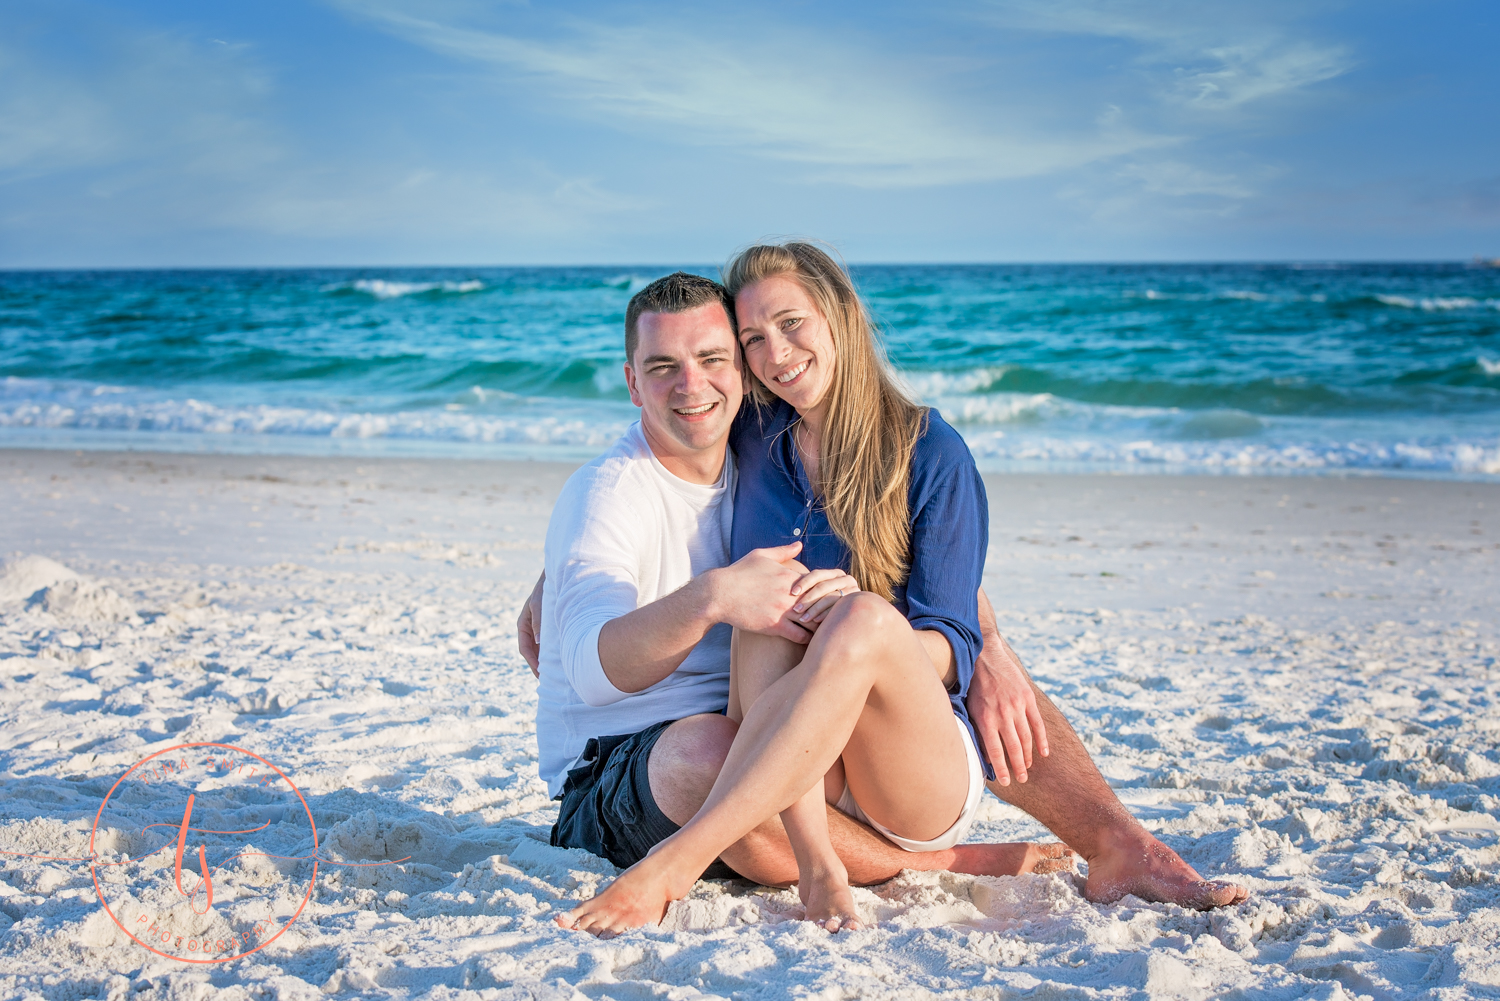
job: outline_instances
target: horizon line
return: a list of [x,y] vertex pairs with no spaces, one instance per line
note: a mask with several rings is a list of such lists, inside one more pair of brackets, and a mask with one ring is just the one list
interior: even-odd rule
[[[1154,266],[1311,266],[1384,265],[1461,265],[1487,269],[1500,267],[1500,257],[1474,255],[1468,258],[1424,257],[1398,258],[1257,258],[1042,260],[846,260],[849,267],[924,267],[1105,266],[1145,267]],[[344,264],[103,265],[0,265],[0,274],[31,273],[213,271],[290,271],[382,269],[391,270],[527,269],[680,268],[717,268],[721,265],[702,262],[654,263],[636,262],[550,263]]]

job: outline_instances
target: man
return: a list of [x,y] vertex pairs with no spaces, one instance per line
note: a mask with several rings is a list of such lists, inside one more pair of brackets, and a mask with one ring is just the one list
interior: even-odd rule
[[[754,552],[726,566],[735,466],[726,441],[743,395],[743,380],[730,305],[715,282],[679,273],[653,283],[631,300],[626,319],[626,380],[642,419],[612,449],[569,479],[550,523],[539,616],[534,593],[519,622],[523,655],[538,669],[536,636],[540,632],[539,767],[553,795],[563,799],[553,843],[587,849],[628,867],[694,816],[705,801],[736,736],[736,725],[719,713],[727,698],[729,627],[808,641],[792,610],[797,545]],[[986,644],[971,691],[970,709],[998,775],[990,788],[1047,824],[1090,861],[1087,895],[1098,901],[1129,894],[1209,908],[1244,898],[1243,888],[1205,881],[1125,812],[1060,714],[1031,683],[993,625],[993,612],[981,597]],[[907,852],[836,810],[829,810],[830,836],[853,884],[878,883],[907,868],[993,873],[1028,871],[1046,858],[1039,846],[959,846],[939,852]],[[764,883],[783,885],[797,879],[796,861],[774,816],[745,835],[719,858],[729,869]],[[1048,754],[1047,730],[1058,736],[1056,751]],[[716,864],[709,875],[729,874]]]

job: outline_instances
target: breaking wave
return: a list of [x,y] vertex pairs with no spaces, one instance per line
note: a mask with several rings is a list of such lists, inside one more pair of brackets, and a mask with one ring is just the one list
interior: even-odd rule
[[1483,307],[1500,309],[1500,299],[1479,299],[1467,296],[1435,297],[1414,297],[1398,295],[1376,294],[1373,299],[1385,305],[1409,309],[1418,309],[1426,311],[1441,311],[1475,309]]
[[1270,472],[1287,471],[1320,472],[1358,471],[1490,476],[1500,474],[1500,436],[1485,442],[1437,441],[1418,440],[1389,442],[1366,440],[1319,442],[1196,442],[1145,440],[1122,442],[1073,438],[1010,439],[1001,432],[966,436],[981,467],[1003,464],[1080,465],[1108,468],[1146,469],[1161,468],[1207,471]]
[[461,294],[481,291],[486,288],[485,282],[478,280],[427,282],[408,282],[380,279],[360,279],[348,282],[331,283],[322,287],[325,292],[353,292],[366,294],[376,299],[388,299],[432,293],[444,293]]

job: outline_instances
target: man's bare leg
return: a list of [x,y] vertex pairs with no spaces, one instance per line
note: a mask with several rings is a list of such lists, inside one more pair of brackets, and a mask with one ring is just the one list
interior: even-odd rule
[[[871,828],[828,806],[826,812],[830,840],[853,885],[877,885],[897,876],[904,868],[920,871],[944,870],[975,875],[1005,876],[1073,870],[1073,854],[1060,844],[1019,843],[962,845],[943,851],[912,853],[899,848]],[[654,800],[665,815],[680,826],[690,822],[708,796],[732,744],[738,726],[718,714],[706,714],[681,720],[666,730],[653,749],[647,768]],[[779,818],[774,816],[719,855],[736,872],[763,885],[786,887],[798,881],[798,864]]]
[[[827,804],[829,795],[821,778],[779,816],[798,866],[797,888],[808,919],[829,931],[856,930],[862,927],[850,887],[849,874],[830,841]],[[766,636],[736,630],[732,646],[730,716],[738,722],[765,690],[798,665],[807,648],[778,636]],[[837,781],[842,792],[842,768],[834,768],[830,773]]]
[[963,742],[954,729],[945,691],[932,683],[934,670],[922,644],[900,613],[877,596],[860,593],[841,600],[819,629],[800,665],[768,688],[748,711],[710,794],[696,815],[601,893],[558,919],[563,926],[605,934],[660,921],[669,902],[687,895],[700,873],[722,852],[797,800],[843,755],[852,780],[863,772],[889,780],[870,789],[875,795],[866,809],[880,809],[883,822],[918,840],[937,836],[958,816],[967,790]]
[[[1034,683],[996,626],[993,607],[982,588],[977,594],[984,645],[971,684],[969,702],[971,717],[991,755],[1006,754],[1019,782],[1003,785],[992,781],[988,786],[999,798],[1027,811],[1074,847],[1090,862],[1085,895],[1094,902],[1110,902],[1130,893],[1149,899],[1205,909],[1240,902],[1248,896],[1247,889],[1224,881],[1205,881],[1173,851],[1149,834],[1122,805],[1063,716]],[[1029,687],[1041,725],[1021,728],[1046,732],[1051,750],[1022,760],[1024,748],[1001,711],[1018,683]],[[994,737],[1010,737],[1003,751]]]
[[1205,880],[1173,851],[1153,836],[1131,815],[1102,776],[1063,714],[1032,682],[1033,690],[1050,738],[1051,754],[1034,758],[1028,781],[1002,786],[993,781],[987,785],[999,798],[1029,813],[1082,856],[1090,865],[1084,895],[1093,902],[1109,903],[1131,893],[1144,899],[1203,909],[1239,903],[1248,897],[1248,889],[1228,881]]

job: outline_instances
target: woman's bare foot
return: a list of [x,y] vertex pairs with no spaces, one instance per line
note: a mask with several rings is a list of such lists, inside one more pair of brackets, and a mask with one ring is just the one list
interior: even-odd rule
[[624,872],[598,895],[554,919],[561,928],[584,931],[607,938],[633,928],[660,923],[670,903],[687,895],[696,881],[696,874],[684,878],[663,854],[654,851]]
[[1146,900],[1172,903],[1201,910],[1237,904],[1248,898],[1248,889],[1232,882],[1205,880],[1174,852],[1142,828],[1137,834],[1090,860],[1084,896],[1094,903],[1111,903],[1130,893]]
[[974,875],[1011,876],[1031,873],[1042,874],[1063,871],[1076,871],[1077,855],[1065,845],[1055,842],[1042,844],[1031,843],[969,844],[956,845],[953,849],[955,858],[950,871]]
[[831,932],[860,930],[864,927],[855,906],[846,870],[840,864],[835,870],[821,869],[811,874],[800,875],[797,885],[799,895],[805,907],[806,918]]

